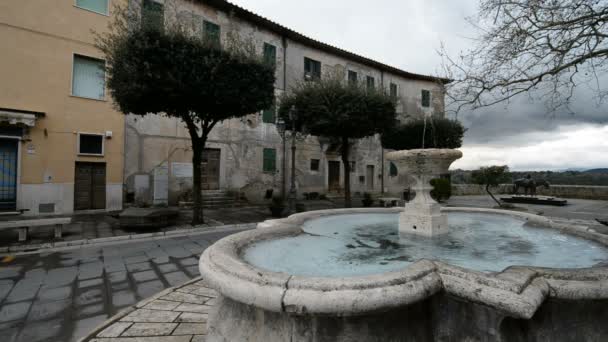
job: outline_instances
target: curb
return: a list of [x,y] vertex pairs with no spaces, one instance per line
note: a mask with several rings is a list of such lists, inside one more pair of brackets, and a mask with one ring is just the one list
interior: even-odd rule
[[180,288],[202,280],[202,277],[199,276],[180,285],[172,287],[165,289],[158,293],[137,303],[126,308],[120,311],[116,314],[97,326],[92,330],[85,336],[77,340],[77,342],[86,342],[96,337],[96,335],[112,324],[118,321],[132,312],[143,307],[152,301],[157,299]]
[[0,247],[0,256],[9,255],[23,255],[64,250],[101,245],[108,245],[121,243],[125,243],[131,241],[144,241],[178,237],[199,235],[218,232],[222,232],[236,230],[245,230],[254,229],[258,223],[247,223],[245,224],[236,224],[215,226],[195,227],[154,233],[134,234],[102,238],[76,240],[72,241],[62,241],[37,244],[6,247]]

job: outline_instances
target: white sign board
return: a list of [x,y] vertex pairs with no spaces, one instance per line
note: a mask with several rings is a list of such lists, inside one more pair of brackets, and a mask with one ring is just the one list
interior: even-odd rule
[[192,178],[193,176],[193,167],[192,163],[181,163],[175,162],[171,164],[172,177],[177,178]]
[[156,204],[168,204],[168,163],[164,163],[154,168],[154,197],[153,202],[156,206]]

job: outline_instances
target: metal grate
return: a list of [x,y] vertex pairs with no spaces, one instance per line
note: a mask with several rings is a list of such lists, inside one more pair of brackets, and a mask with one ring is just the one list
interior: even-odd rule
[[16,210],[17,177],[17,157],[18,143],[16,140],[8,139],[0,139],[0,210]]

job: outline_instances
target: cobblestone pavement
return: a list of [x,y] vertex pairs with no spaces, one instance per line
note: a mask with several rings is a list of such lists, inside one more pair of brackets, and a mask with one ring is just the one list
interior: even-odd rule
[[198,276],[198,259],[203,250],[217,240],[236,231],[207,233],[201,235],[98,247],[90,247],[74,250],[17,257],[5,257],[0,263],[0,342],[75,341],[118,312],[167,288],[182,284]]
[[82,341],[99,342],[204,342],[207,331],[207,323],[208,311],[214,304],[217,293],[205,285],[204,281],[199,278],[184,285],[169,289],[160,293],[149,299],[145,300],[113,317],[93,331]]

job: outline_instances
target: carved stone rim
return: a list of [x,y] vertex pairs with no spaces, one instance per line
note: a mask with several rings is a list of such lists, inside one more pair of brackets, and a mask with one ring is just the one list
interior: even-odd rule
[[[375,275],[345,278],[307,277],[263,270],[245,262],[241,256],[242,249],[257,241],[301,234],[301,224],[308,220],[329,215],[361,213],[399,213],[403,208],[366,208],[362,209],[337,209],[300,213],[284,219],[266,221],[259,224],[258,229],[237,234],[224,238],[205,250],[200,260],[199,267],[203,278],[221,294],[236,301],[271,311],[303,315],[328,315],[341,316],[358,315],[390,310],[423,300],[442,290],[451,295],[492,307],[513,317],[529,319],[548,297],[572,300],[591,299],[608,299],[608,267],[596,267],[577,269],[555,269],[527,266],[511,266],[498,273],[482,273],[436,261],[422,259],[400,270]],[[608,246],[608,237],[592,232],[581,226],[558,224],[542,216],[519,212],[476,208],[442,208],[447,212],[475,212],[508,215],[595,241]]]
[[461,158],[463,154],[460,150],[454,149],[414,149],[410,150],[400,150],[386,153],[386,158],[389,160],[398,160],[407,159],[415,157],[424,156],[428,158],[433,158],[457,159]]

